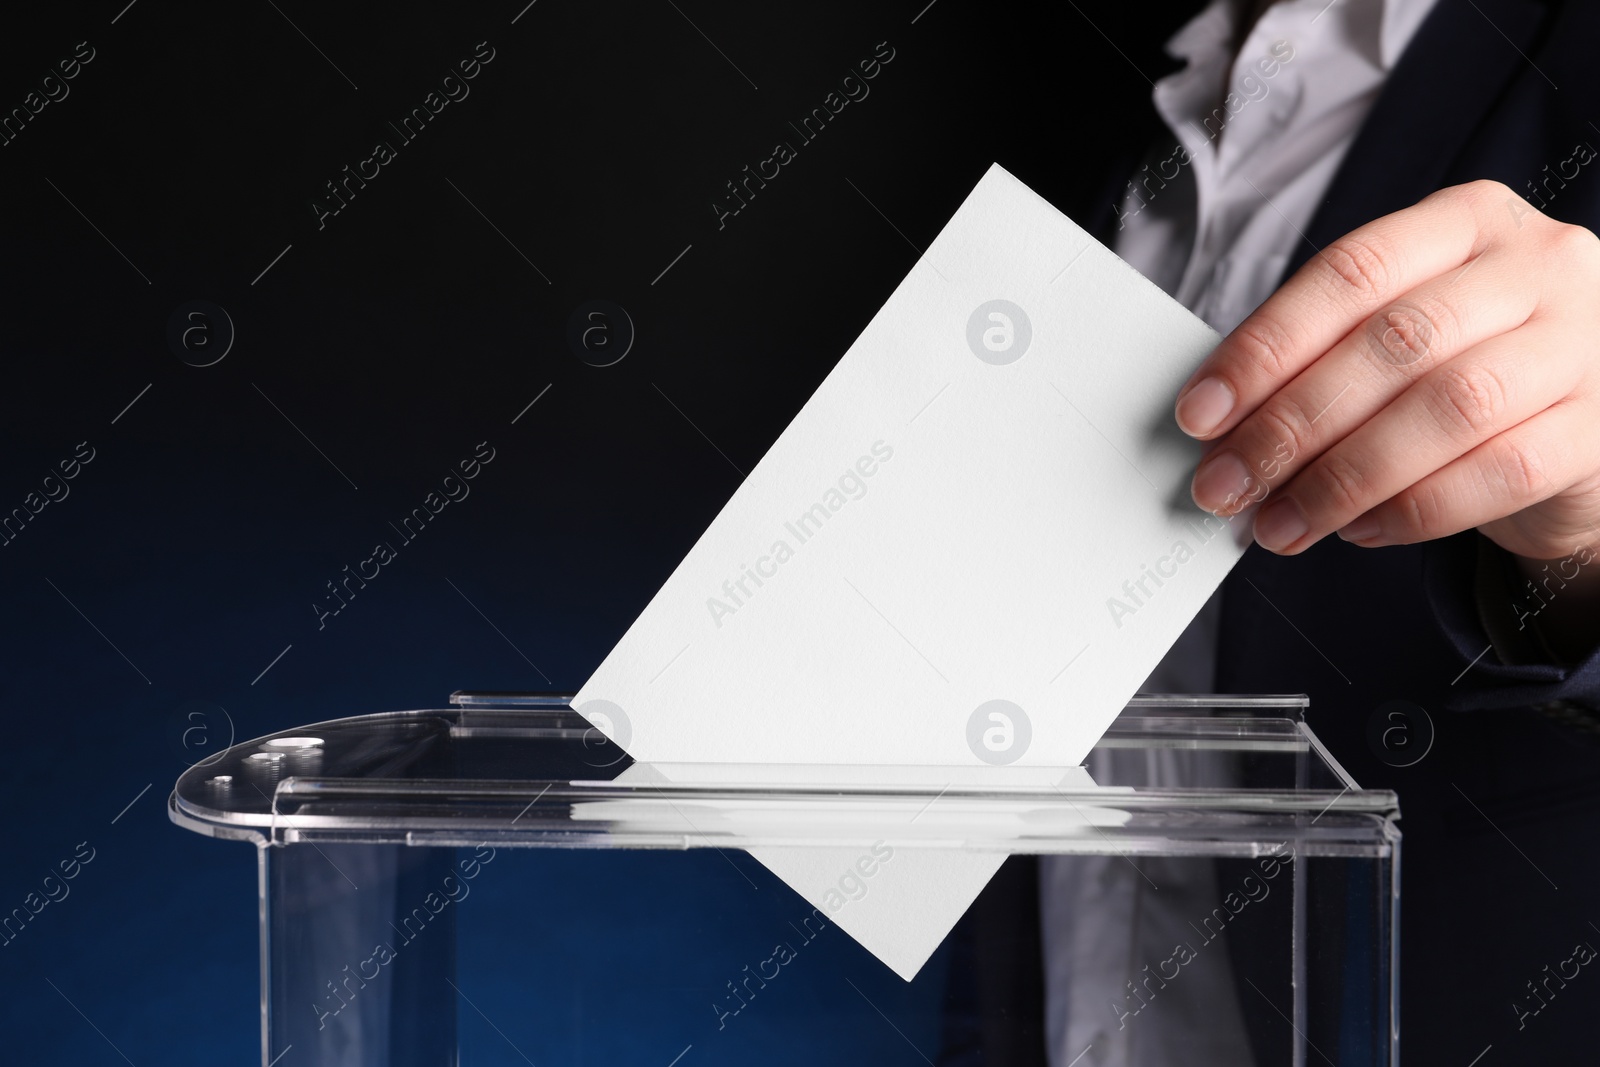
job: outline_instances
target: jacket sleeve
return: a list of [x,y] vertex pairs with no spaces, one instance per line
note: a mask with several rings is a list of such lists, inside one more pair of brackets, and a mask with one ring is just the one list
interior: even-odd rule
[[1563,662],[1549,649],[1538,629],[1536,602],[1529,591],[1517,588],[1509,573],[1510,560],[1503,550],[1473,530],[1423,545],[1423,584],[1435,620],[1460,663],[1461,673],[1452,685],[1449,705],[1460,710],[1481,710],[1545,705],[1551,711],[1600,712],[1600,647],[1591,650],[1578,662]]

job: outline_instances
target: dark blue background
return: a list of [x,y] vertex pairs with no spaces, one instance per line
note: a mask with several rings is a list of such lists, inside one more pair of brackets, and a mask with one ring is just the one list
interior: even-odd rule
[[[254,856],[247,846],[207,840],[170,825],[163,807],[176,775],[219,745],[326,718],[442,703],[452,689],[576,689],[994,160],[1053,198],[1099,171],[1065,152],[1067,136],[1093,144],[1099,99],[1149,90],[1076,12],[1043,17],[965,0],[769,4],[539,1],[517,18],[526,0],[445,4],[186,3],[110,0],[9,11],[0,40],[0,109],[9,110],[83,40],[96,56],[0,153],[0,513],[8,513],[84,440],[96,458],[0,552],[0,693],[7,713],[0,912],[16,907],[82,841],[96,850],[64,901],[51,904],[0,952],[0,1029],[7,1062],[247,1063],[254,1057],[257,984]],[[883,40],[896,51],[870,89],[720,231],[710,204]],[[309,201],[484,39],[496,58],[322,230]],[[312,605],[482,440],[496,449],[493,464],[322,630]],[[597,297],[622,304],[638,330],[628,358],[606,369],[583,364],[565,342],[572,309]],[[167,346],[168,317],[191,299],[225,307],[238,337],[220,364],[189,367]],[[705,933],[711,972],[765,949],[733,922]],[[479,898],[513,915],[531,899],[508,880]],[[680,862],[684,880],[735,874],[710,855]],[[1131,32],[1132,11],[1095,13],[1111,33]],[[889,1032],[862,1010],[870,1050]],[[1075,44],[1095,52],[1094,65],[1062,61]]]

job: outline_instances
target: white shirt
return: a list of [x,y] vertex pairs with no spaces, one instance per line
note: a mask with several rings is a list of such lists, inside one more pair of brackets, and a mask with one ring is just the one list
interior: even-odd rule
[[[1154,85],[1153,101],[1171,134],[1153,146],[1119,204],[1115,252],[1219,331],[1227,334],[1272,293],[1389,73],[1435,0],[1280,0],[1265,10],[1234,56],[1230,49],[1242,3],[1215,0],[1167,42],[1168,53],[1188,64]],[[1041,865],[1048,1050],[1051,1066],[1122,1067],[1177,1063],[1247,1067],[1252,1063],[1223,943],[1201,948],[1195,964],[1209,973],[1184,973],[1134,1015],[1118,1016],[1142,1002],[1125,998],[1126,982],[1170,955],[1191,921],[1207,914],[1229,888],[1216,886],[1210,864],[1171,860],[1088,856],[1045,858]],[[1213,692],[1220,591],[1203,609],[1145,683],[1144,692]],[[1090,771],[1111,777],[1111,753],[1096,753]],[[1217,784],[1183,780],[1166,767],[1167,785]]]
[[1227,334],[1273,291],[1389,71],[1431,7],[1432,0],[1286,0],[1268,7],[1246,38],[1235,61],[1229,52],[1237,14],[1229,0],[1216,0],[1168,41],[1167,52],[1189,64],[1154,86],[1153,101],[1172,134],[1154,148],[1146,168],[1137,173],[1118,213],[1123,223],[1113,247],[1117,253],[1219,331]]

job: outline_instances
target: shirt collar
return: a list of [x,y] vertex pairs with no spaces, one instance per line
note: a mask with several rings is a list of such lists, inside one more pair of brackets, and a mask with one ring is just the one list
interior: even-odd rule
[[[1345,18],[1348,31],[1356,36],[1361,45],[1371,49],[1383,70],[1392,69],[1437,0],[1376,0],[1379,14],[1376,26],[1356,13],[1339,8],[1366,7],[1374,0],[1333,0],[1327,7],[1318,7],[1317,22],[1328,16]],[[1235,0],[1213,0],[1208,6],[1176,32],[1166,43],[1166,52],[1174,58],[1193,62],[1199,56],[1226,55],[1234,34],[1237,15]],[[1278,0],[1282,2],[1314,3],[1320,0]]]
[[1386,70],[1392,69],[1434,5],[1435,0],[1384,0],[1382,17],[1379,32],[1379,54],[1382,65]]
[[1166,42],[1165,49],[1170,57],[1194,63],[1198,56],[1224,54],[1233,33],[1235,16],[1233,0],[1213,0],[1208,6],[1183,26]]

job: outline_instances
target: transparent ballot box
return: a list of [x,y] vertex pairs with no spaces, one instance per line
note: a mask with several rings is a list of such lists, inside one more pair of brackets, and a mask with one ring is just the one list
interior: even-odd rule
[[[658,1064],[1023,1064],[1354,1065],[1398,1063],[1399,810],[1393,792],[1361,790],[1306,725],[1304,696],[1141,696],[1131,702],[1082,767],[1043,777],[1009,768],[707,767],[640,768],[560,695],[456,693],[447,707],[328,721],[238,745],[182,775],[168,803],[171,820],[196,832],[258,846],[262,1065],[323,1065]],[[840,929],[878,885],[914,868],[918,906],[952,896],[937,862],[989,854],[999,872],[909,982]],[[857,857],[815,907],[750,855],[778,847]]]

